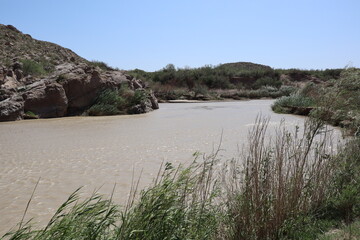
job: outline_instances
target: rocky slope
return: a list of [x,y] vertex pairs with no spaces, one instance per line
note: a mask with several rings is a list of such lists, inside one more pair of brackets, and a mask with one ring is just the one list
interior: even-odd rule
[[129,101],[134,105],[126,104],[121,113],[144,113],[158,108],[157,100],[150,89],[140,80],[126,74],[122,71],[112,69],[99,62],[90,62],[82,58],[70,50],[52,43],[33,39],[30,35],[22,33],[11,25],[0,25],[0,121],[9,121],[27,118],[42,118],[61,117],[71,115],[87,114],[87,110],[95,104],[100,94],[106,90],[126,89],[127,98],[129,99],[140,92],[143,97],[138,101]]

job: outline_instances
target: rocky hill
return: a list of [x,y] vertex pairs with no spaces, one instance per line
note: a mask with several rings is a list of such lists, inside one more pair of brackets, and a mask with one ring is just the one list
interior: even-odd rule
[[134,114],[147,112],[158,108],[157,100],[151,90],[147,88],[143,82],[121,71],[110,68],[102,62],[90,62],[70,50],[53,43],[33,39],[30,35],[22,33],[13,26],[0,24],[0,121],[8,121],[26,118],[46,118],[85,114],[100,115],[128,113]]

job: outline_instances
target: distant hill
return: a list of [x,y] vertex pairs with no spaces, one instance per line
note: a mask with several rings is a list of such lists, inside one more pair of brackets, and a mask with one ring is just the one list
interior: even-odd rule
[[258,71],[258,70],[262,71],[266,70],[264,71],[274,70],[269,66],[264,65],[248,62],[237,62],[233,63],[229,63],[221,64],[216,68],[222,68],[233,69],[237,71]]

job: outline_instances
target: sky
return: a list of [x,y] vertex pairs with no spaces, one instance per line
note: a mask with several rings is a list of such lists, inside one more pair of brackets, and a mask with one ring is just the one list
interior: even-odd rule
[[354,0],[104,0],[100,1],[84,0],[1,0],[0,23],[13,26],[37,39],[53,42],[70,49],[86,59],[102,61],[120,69],[128,70],[136,68],[151,71],[159,70],[171,63],[179,68],[188,67],[196,68],[206,65],[217,65],[223,63],[244,61],[268,65],[274,68],[321,69],[332,68],[343,68],[347,66],[360,67],[360,0]]

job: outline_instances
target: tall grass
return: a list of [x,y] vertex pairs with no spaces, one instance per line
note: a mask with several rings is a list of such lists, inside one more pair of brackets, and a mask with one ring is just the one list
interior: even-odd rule
[[[233,220],[231,239],[276,239],[283,235],[282,230],[288,221],[302,214],[306,214],[314,208],[322,204],[326,197],[326,192],[333,169],[333,165],[327,142],[326,131],[322,131],[322,124],[318,122],[307,123],[301,135],[297,130],[292,134],[283,128],[278,130],[274,140],[268,142],[266,136],[268,121],[259,119],[255,127],[249,135],[248,148],[239,159],[229,162],[226,176],[226,200],[229,215]],[[322,133],[316,143],[314,138]]]
[[198,155],[189,167],[175,167],[169,163],[164,164],[153,184],[138,194],[135,183],[127,204],[123,207],[114,204],[112,198],[105,200],[96,194],[84,201],[80,201],[77,190],[58,210],[47,226],[39,230],[33,230],[29,224],[22,225],[19,229],[6,235],[2,239],[151,239],[293,239],[302,239],[303,235],[294,230],[299,226],[303,226],[305,222],[312,226],[309,236],[315,237],[320,229],[314,224],[317,217],[314,213],[319,212],[329,201],[333,195],[331,184],[339,172],[334,156],[329,139],[329,132],[324,129],[321,122],[314,120],[307,122],[301,132],[299,127],[292,132],[285,129],[283,125],[278,128],[272,138],[268,137],[268,119],[258,118],[254,127],[249,133],[248,143],[238,157],[230,160],[219,159],[218,151],[203,159]]
[[114,223],[116,222],[119,216],[118,207],[114,205],[111,201],[102,199],[100,195],[95,194],[83,201],[79,201],[79,188],[73,193],[67,199],[58,209],[45,227],[39,230],[32,230],[30,223],[28,223],[20,227],[17,231],[6,234],[3,238],[6,239],[108,239],[112,236]]
[[219,209],[213,202],[216,195],[216,191],[213,176],[213,170],[215,158],[206,159],[202,164],[193,163],[190,167],[184,169],[178,168],[174,168],[171,164],[167,163],[162,173],[158,177],[153,186],[141,192],[139,201],[135,203],[130,203],[122,215],[122,219],[121,224],[116,231],[116,239],[123,239],[212,239],[215,235],[218,223]]

